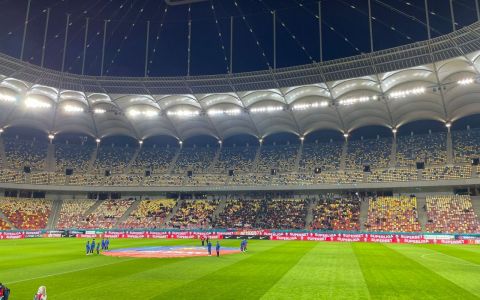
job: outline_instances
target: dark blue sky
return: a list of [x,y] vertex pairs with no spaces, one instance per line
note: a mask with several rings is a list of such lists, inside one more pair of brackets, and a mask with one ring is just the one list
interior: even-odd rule
[[[81,73],[85,24],[85,18],[90,17],[86,63],[86,74],[99,75],[100,71],[104,20],[108,19],[105,59],[105,74],[119,76],[144,76],[146,29],[147,20],[151,22],[149,44],[149,59],[148,68],[150,76],[170,76],[187,75],[188,21],[192,21],[191,56],[191,75],[226,73],[229,64],[230,42],[230,16],[234,17],[233,72],[241,72],[266,69],[267,63],[273,66],[273,35],[271,10],[277,10],[277,68],[310,63],[311,59],[319,61],[319,43],[318,22],[316,18],[318,0],[237,0],[237,7],[232,0],[210,0],[200,3],[189,5],[170,7],[165,14],[166,3],[160,0],[34,0],[31,5],[30,18],[26,39],[24,59],[36,64],[40,64],[45,24],[46,8],[51,8],[45,63],[46,67],[59,70],[61,66],[67,13],[71,14],[65,66],[66,72]],[[329,60],[353,55],[369,51],[367,8],[367,0],[323,0],[324,59]],[[425,19],[424,0],[372,0],[372,13],[375,18],[373,31],[376,50],[388,48],[426,39]],[[0,51],[19,58],[27,0],[0,0]],[[452,31],[448,0],[429,0],[433,37]],[[476,21],[475,0],[454,0],[454,10],[459,29]]]

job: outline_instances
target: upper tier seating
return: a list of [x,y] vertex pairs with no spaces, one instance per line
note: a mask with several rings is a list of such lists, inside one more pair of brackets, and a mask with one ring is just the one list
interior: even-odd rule
[[179,149],[175,147],[142,147],[136,159],[132,164],[130,172],[137,174],[144,174],[146,170],[151,170],[153,174],[165,174],[168,170],[173,159],[176,153]]
[[452,131],[453,156],[456,163],[470,163],[472,158],[480,158],[480,129],[472,129],[470,130]]
[[86,145],[64,144],[56,144],[55,147],[56,167],[56,171],[62,173],[68,168],[72,168],[75,172],[86,173],[88,170],[90,160],[94,149],[94,145]]
[[301,158],[299,164],[299,171],[307,173],[312,173],[317,168],[322,168],[322,170],[338,170],[340,166],[340,162],[342,151],[343,143],[333,141],[328,143],[320,143],[316,144],[306,143],[303,145],[303,149]]
[[95,200],[83,199],[71,199],[63,201],[58,220],[57,224],[57,228],[60,229],[79,228],[84,224],[85,218],[85,213],[95,204]]
[[121,146],[103,145],[99,147],[95,163],[93,172],[103,174],[106,170],[110,170],[112,174],[120,174],[124,173],[136,150],[136,148],[131,146]]
[[215,165],[212,169],[213,172],[227,174],[228,170],[235,170],[235,172],[250,172],[253,168],[253,164],[258,147],[254,146],[244,146],[240,147],[236,146],[237,147],[222,147],[219,158]]
[[360,203],[358,199],[354,199],[347,197],[342,198],[332,197],[326,197],[325,199],[321,199],[312,211],[313,216],[313,220],[310,227],[315,230],[324,230],[347,231],[360,231]]
[[145,200],[141,201],[137,209],[130,213],[126,220],[119,225],[120,228],[124,228],[128,229],[133,228],[142,228],[153,229],[162,227],[164,223],[166,218],[172,211],[176,204],[176,201],[171,199],[158,199],[154,200]]
[[177,174],[185,174],[189,171],[193,171],[195,173],[206,173],[214,159],[216,151],[218,151],[218,147],[183,147],[177,159],[176,163],[174,167],[173,172]]
[[280,172],[290,172],[295,171],[296,168],[295,163],[298,152],[299,145],[262,145],[260,155],[257,164],[257,171],[261,173],[266,173],[270,174],[271,169],[276,169]]
[[373,198],[369,200],[369,206],[367,223],[365,225],[367,230],[375,232],[418,232],[422,230],[418,221],[418,217],[416,205],[416,198],[414,197],[400,196],[402,197],[383,197]]
[[348,142],[348,152],[346,158],[346,168],[350,168],[363,169],[364,165],[369,165],[371,169],[388,167],[390,159],[392,146],[392,138],[379,138],[377,139],[354,140]]
[[7,158],[7,166],[12,169],[17,170],[22,170],[26,166],[30,167],[32,171],[41,171],[45,170],[48,143],[45,141],[31,140],[27,140],[18,138],[10,138],[6,137],[4,140],[5,151]]
[[426,201],[426,206],[428,221],[426,225],[426,230],[429,232],[456,233],[480,233],[480,223],[478,217],[473,209],[470,197],[465,195],[442,195],[440,196],[427,196]]
[[52,201],[43,199],[28,199],[6,198],[0,198],[0,209],[14,226],[18,229],[33,230],[43,229],[46,227],[52,206]]
[[397,165],[400,166],[415,167],[416,162],[425,162],[426,165],[430,165],[445,164],[447,161],[446,133],[442,132],[409,136],[401,136],[397,138]]

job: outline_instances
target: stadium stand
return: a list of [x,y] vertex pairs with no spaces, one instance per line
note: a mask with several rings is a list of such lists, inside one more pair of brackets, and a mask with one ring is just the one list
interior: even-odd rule
[[338,170],[340,166],[340,159],[342,151],[343,143],[333,141],[328,143],[304,143],[303,148],[302,155],[299,164],[299,170],[304,173],[313,173],[316,168],[320,168],[323,170]]
[[319,200],[317,204],[313,209],[313,220],[310,225],[310,229],[319,230],[354,231],[360,231],[360,201],[351,197],[336,197],[332,195],[326,195],[323,199]]
[[453,166],[431,167],[427,168],[424,170],[422,170],[422,175],[424,180],[429,180],[433,181],[438,180],[464,179],[471,178],[472,169],[470,165],[463,165],[459,166]]
[[220,213],[218,217],[213,222],[213,227],[220,228],[253,228],[258,215],[259,210],[261,206],[261,201],[254,199],[232,199],[227,201],[224,211]]
[[171,213],[173,209],[176,204],[176,201],[171,199],[156,199],[154,200],[145,200],[141,201],[137,209],[130,213],[126,220],[119,224],[120,228],[130,229],[137,228],[158,228],[162,227],[165,221],[167,216]]
[[348,146],[348,151],[346,159],[346,167],[349,168],[363,169],[364,165],[368,165],[372,168],[384,168],[388,167],[391,152],[392,144],[392,138],[379,138],[377,139],[370,139],[349,141]]
[[106,170],[110,170],[112,174],[123,174],[127,166],[132,158],[136,148],[131,146],[117,146],[113,145],[101,145],[99,148],[95,163],[93,172],[103,174]]
[[305,218],[307,211],[309,201],[305,199],[273,199],[268,201],[264,200],[261,205],[256,223],[256,228],[277,229],[304,229],[306,226],[305,222],[306,222]]
[[369,174],[368,173],[367,182],[396,182],[417,181],[418,179],[418,172],[416,169],[406,168],[397,168],[395,169],[372,170]]
[[52,201],[43,199],[28,199],[6,198],[0,198],[0,209],[8,219],[17,229],[32,230],[44,229],[46,227],[52,205]]
[[7,156],[7,163],[8,167],[14,170],[23,170],[24,166],[30,167],[32,171],[45,171],[45,161],[47,153],[47,142],[43,142],[36,140],[29,140],[18,138],[13,138],[7,137],[2,140],[4,140],[5,152]]
[[100,228],[110,229],[115,227],[117,222],[119,218],[123,216],[129,207],[133,204],[135,200],[131,199],[124,199],[122,200],[108,200],[104,201],[91,213],[84,217],[86,218],[79,223],[80,227],[85,229]]
[[218,200],[185,200],[180,207],[176,213],[167,224],[167,227],[178,228],[210,228],[212,220],[212,215],[216,208],[219,203]]
[[0,220],[0,230],[10,230],[11,228],[11,227],[5,220],[1,219]]
[[177,159],[176,163],[174,167],[173,172],[177,174],[185,174],[189,171],[193,171],[195,173],[205,173],[214,159],[215,154],[218,149],[217,147],[183,147]]
[[95,200],[81,199],[69,199],[63,201],[60,213],[56,227],[60,229],[80,228],[84,224],[85,218],[85,213],[95,204]]
[[418,219],[416,199],[415,197],[402,196],[398,197],[381,197],[369,199],[368,219],[365,226],[368,231],[377,232],[420,232],[421,228]]
[[480,141],[480,129],[473,129],[469,130],[452,131],[452,138],[453,150],[454,162],[459,163],[470,163],[471,159],[480,157],[480,147],[479,149]]
[[86,173],[88,170],[88,165],[91,158],[94,147],[90,145],[86,145],[64,144],[60,143],[55,145],[56,169],[57,172],[64,173],[67,168],[70,168],[74,170],[74,172]]
[[167,172],[172,161],[176,153],[180,149],[173,147],[142,147],[136,159],[132,163],[130,172],[136,174],[144,174],[146,170],[150,170],[154,174],[163,174]]
[[252,170],[256,152],[259,147],[253,146],[244,146],[240,147],[222,147],[218,160],[212,168],[212,172],[227,174],[228,170],[233,170],[236,172],[248,172]]
[[444,233],[480,233],[480,223],[478,217],[473,209],[471,200],[469,196],[461,195],[441,195],[439,196],[428,196],[426,199],[426,208],[428,220],[426,227],[427,232]]
[[425,162],[426,165],[432,165],[445,164],[447,161],[446,133],[442,132],[438,132],[436,133],[417,135],[403,136],[397,137],[397,154],[396,158],[398,166],[405,167],[415,167],[416,162]]
[[256,166],[257,172],[262,173],[270,173],[271,169],[276,169],[280,172],[290,172],[295,171],[296,168],[295,163],[298,151],[299,145],[262,145],[259,159]]

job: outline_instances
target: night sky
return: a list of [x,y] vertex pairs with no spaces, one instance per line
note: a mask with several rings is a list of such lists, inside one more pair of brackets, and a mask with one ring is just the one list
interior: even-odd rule
[[[233,42],[233,73],[261,70],[273,67],[273,24],[271,11],[276,10],[277,68],[319,61],[318,0],[237,0],[237,7],[234,0],[210,0],[189,5],[169,6],[162,0],[32,0],[24,53],[24,60],[40,65],[46,18],[46,9],[51,8],[45,55],[45,67],[61,70],[67,14],[71,14],[64,71],[81,74],[86,17],[90,18],[88,34],[85,73],[91,75],[100,75],[104,20],[109,20],[107,27],[104,74],[114,76],[144,76],[147,29],[147,21],[150,21],[148,76],[187,76],[188,40],[188,24],[191,19],[191,58],[190,75],[226,74],[230,63],[230,17],[234,18]],[[322,11],[324,60],[330,60],[354,55],[370,51],[367,10],[367,0],[323,0]],[[424,0],[372,0],[373,30],[375,51],[426,39]],[[27,0],[0,0],[0,51],[15,57],[20,57]],[[449,0],[429,0],[432,38],[452,31]],[[474,0],[453,0],[457,28],[469,25],[477,20]]]

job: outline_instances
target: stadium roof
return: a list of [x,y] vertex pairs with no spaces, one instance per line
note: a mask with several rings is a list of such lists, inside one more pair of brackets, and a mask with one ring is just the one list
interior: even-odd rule
[[261,138],[277,132],[291,132],[301,136],[320,129],[333,129],[347,133],[362,126],[379,125],[395,128],[412,121],[422,119],[432,119],[449,123],[468,115],[480,113],[479,92],[480,23],[475,23],[450,34],[426,41],[354,57],[302,66],[255,72],[209,76],[142,78],[98,77],[67,74],[38,67],[5,55],[0,55],[0,122],[1,127],[16,126],[33,126],[50,133],[70,131],[86,133],[99,138],[111,135],[127,135],[141,140],[156,135],[170,135],[182,140],[197,135],[211,135],[220,139],[239,134],[250,134]]

